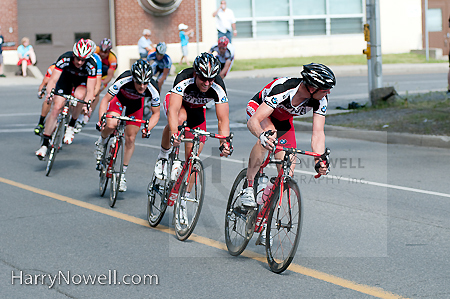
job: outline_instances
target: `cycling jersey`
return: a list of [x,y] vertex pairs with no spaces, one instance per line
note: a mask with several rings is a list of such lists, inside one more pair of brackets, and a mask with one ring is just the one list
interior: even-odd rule
[[[106,76],[107,74],[108,69],[116,70],[117,68],[117,58],[115,54],[110,50],[108,56],[105,58],[101,60],[102,64],[102,70],[103,76]],[[99,46],[97,46],[95,52],[97,54],[101,53],[100,52],[100,50]]]
[[[311,110],[315,113],[325,116],[327,107],[328,100],[327,96],[323,97],[320,101],[312,98],[306,100],[298,106],[293,106],[291,102],[293,97],[297,91],[302,81],[302,78],[292,78],[284,77],[276,79],[268,84],[250,100],[247,106],[247,120],[253,115],[260,105],[264,102],[270,107],[274,109],[269,118],[277,131],[277,137],[280,145],[287,147],[296,147],[296,143],[295,132],[293,124],[293,116],[303,115]],[[279,150],[274,151],[278,152]]]
[[279,120],[286,120],[295,116],[303,115],[311,110],[315,113],[325,116],[326,114],[328,100],[327,96],[323,97],[320,101],[312,98],[308,99],[299,105],[294,107],[291,102],[293,97],[297,91],[302,81],[302,78],[295,78],[283,77],[274,80],[268,84],[251,99],[259,104],[263,102],[275,110],[271,116]]
[[53,64],[49,66],[45,75],[45,77],[50,78],[52,74],[55,67],[55,63],[53,63]]
[[226,90],[223,80],[220,76],[216,76],[211,86],[206,93],[200,92],[200,91],[195,83],[194,76],[194,68],[187,68],[182,71],[176,76],[173,87],[170,91],[171,93],[180,94],[183,98],[183,103],[187,105],[192,108],[201,108],[210,101],[214,100],[216,104],[221,103],[227,103],[228,101]]
[[101,76],[102,74],[102,62],[100,56],[97,54],[95,53],[92,55],[97,63],[97,76]]
[[80,68],[76,68],[73,63],[74,55],[72,51],[68,51],[61,55],[58,59],[55,64],[55,69],[62,72],[60,77],[57,83],[55,88],[58,92],[66,94],[71,94],[72,88],[76,88],[80,85],[85,85],[88,78],[96,79],[96,62],[94,58],[90,57],[85,62]]
[[226,61],[230,59],[233,61],[234,59],[235,50],[233,45],[230,43],[228,43],[227,48],[227,49],[223,55],[220,54],[219,50],[219,46],[217,45],[212,46],[210,50],[211,53],[215,52],[217,53],[216,57],[218,58],[220,63],[223,65]]
[[[182,104],[186,111],[187,115],[187,126],[190,128],[199,128],[206,131],[206,122],[204,105],[213,99],[216,104],[224,103],[228,103],[228,100],[224,83],[220,76],[216,76],[210,88],[204,93],[199,90],[195,82],[194,75],[194,68],[187,68],[182,71],[176,76],[173,87],[166,96],[164,106],[166,117],[169,104],[170,92],[182,96]],[[187,133],[188,139],[193,136]],[[201,141],[204,142],[205,138],[201,138]]]
[[[108,93],[114,97],[112,101],[109,103],[108,112],[113,111],[117,112],[121,115],[122,106],[126,106],[126,116],[134,116],[138,119],[142,119],[143,114],[144,98],[146,97],[150,97],[151,107],[159,107],[160,103],[159,92],[157,83],[152,79],[146,90],[141,94],[136,90],[132,76],[131,71],[127,70],[120,75],[115,81],[112,86],[108,89]],[[130,124],[141,125],[133,122],[127,122],[127,124]]]
[[157,76],[158,81],[162,76],[165,68],[170,70],[170,69],[172,65],[172,61],[170,57],[166,53],[161,60],[157,60],[156,57],[156,52],[153,52],[148,55],[147,60],[150,63],[153,59],[153,63],[151,65],[154,77],[155,76]]

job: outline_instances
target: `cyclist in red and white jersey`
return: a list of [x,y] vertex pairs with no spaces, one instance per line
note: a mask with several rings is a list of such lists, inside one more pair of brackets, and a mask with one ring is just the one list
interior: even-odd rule
[[[46,99],[53,102],[52,109],[47,117],[46,125],[43,134],[43,140],[41,148],[36,151],[36,156],[42,160],[46,155],[51,135],[55,127],[58,116],[64,106],[66,100],[64,97],[57,95],[50,97],[53,88],[58,93],[70,95],[73,94],[76,98],[81,99],[87,102],[91,102],[94,97],[94,91],[96,83],[96,62],[92,55],[95,50],[92,46],[89,40],[81,39],[74,45],[73,50],[62,54],[55,63],[55,67],[46,88],[47,95]],[[79,104],[73,110],[72,117],[65,132],[64,143],[71,144],[74,137],[74,127],[77,119],[84,105]]]
[[[278,138],[278,144],[287,147],[297,147],[293,122],[293,116],[303,115],[312,110],[313,114],[313,121],[311,143],[311,150],[322,154],[325,150],[325,136],[324,131],[325,119],[328,103],[328,95],[337,82],[331,69],[324,65],[315,63],[303,65],[302,78],[292,78],[286,77],[278,78],[268,84],[250,100],[247,106],[247,127],[258,139],[250,154],[247,175],[248,186],[241,197],[241,204],[245,207],[256,207],[253,189],[254,178],[268,150],[272,150],[275,145],[275,139]],[[323,176],[328,173],[328,165],[316,158],[316,171]],[[282,159],[285,153],[281,151],[275,151],[276,159]],[[276,133],[271,136],[269,130]]]
[[[150,65],[143,59],[139,59],[132,65],[131,69],[124,72],[118,77],[101,101],[99,108],[99,120],[105,112],[111,115],[120,116],[124,107],[126,107],[125,114],[130,117],[135,117],[135,119],[143,119],[144,96],[151,98],[151,105],[152,115],[149,120],[148,130],[152,130],[159,120],[160,114],[160,100],[158,87],[156,81],[152,79],[152,70]],[[135,148],[135,140],[140,128],[141,124],[136,122],[127,121],[125,129],[125,146],[123,164],[123,172],[119,186],[119,191],[123,192],[127,190],[125,175]],[[97,165],[103,158],[104,149],[106,145],[108,138],[114,131],[118,125],[118,121],[107,117],[106,126],[101,130],[101,135],[96,143],[97,147]]]

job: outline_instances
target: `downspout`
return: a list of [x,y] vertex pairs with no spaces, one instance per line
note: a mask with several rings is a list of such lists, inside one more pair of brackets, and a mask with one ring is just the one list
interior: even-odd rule
[[110,37],[113,49],[114,48],[116,47],[116,40],[115,21],[115,15],[114,0],[109,0],[109,21]]

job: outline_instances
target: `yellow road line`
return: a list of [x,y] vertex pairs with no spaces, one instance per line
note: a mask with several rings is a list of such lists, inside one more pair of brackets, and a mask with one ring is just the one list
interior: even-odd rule
[[[287,270],[297,273],[349,289],[376,297],[389,299],[394,298],[406,298],[384,290],[380,288],[370,286],[361,284],[322,272],[295,264],[291,264]],[[0,182],[25,190],[78,206],[110,216],[143,226],[149,227],[147,220],[139,218],[112,210],[61,195],[37,188],[13,181],[0,177]],[[222,250],[227,250],[226,244],[204,237],[198,235],[192,234],[189,239],[198,243]],[[245,250],[241,255],[266,264],[266,256],[247,250]],[[161,225],[153,229],[170,234],[175,235],[174,229]]]

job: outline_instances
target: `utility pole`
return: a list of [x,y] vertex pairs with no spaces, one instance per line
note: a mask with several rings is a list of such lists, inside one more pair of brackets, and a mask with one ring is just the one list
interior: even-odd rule
[[366,8],[367,24],[364,25],[364,36],[367,43],[367,49],[363,50],[363,53],[367,55],[369,88],[369,97],[372,90],[382,87],[382,64],[381,45],[380,22],[380,9],[379,0],[366,0]]

